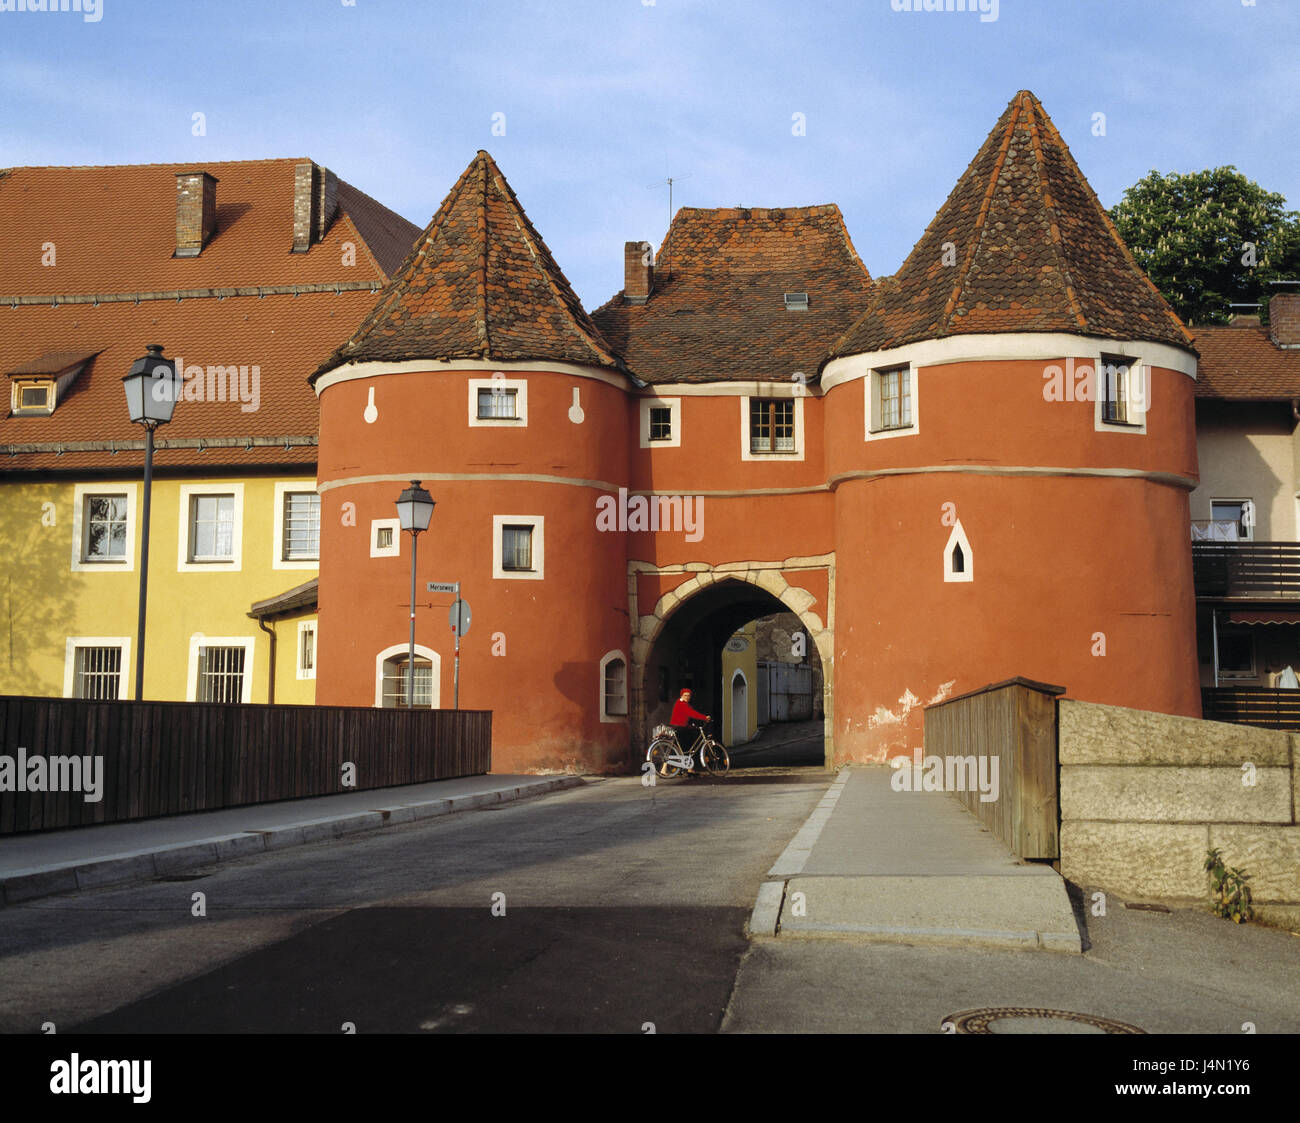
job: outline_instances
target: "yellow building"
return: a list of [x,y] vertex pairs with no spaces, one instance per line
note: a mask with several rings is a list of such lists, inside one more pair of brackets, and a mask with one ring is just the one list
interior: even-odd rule
[[149,699],[311,703],[314,699],[320,504],[316,489],[317,407],[305,377],[355,328],[419,231],[311,161],[273,160],[216,164],[210,167],[20,168],[0,172],[0,368],[9,381],[9,411],[0,424],[0,693],[72,697],[133,698],[143,510],[143,432],[129,422],[121,378],[149,344],[162,343],[185,380],[172,422],[158,431],[151,505],[144,696]]

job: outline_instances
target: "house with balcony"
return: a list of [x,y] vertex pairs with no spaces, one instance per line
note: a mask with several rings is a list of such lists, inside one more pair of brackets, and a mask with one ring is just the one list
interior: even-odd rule
[[1270,299],[1267,327],[1255,316],[1237,316],[1230,325],[1195,329],[1200,359],[1195,407],[1200,483],[1190,497],[1193,565],[1197,612],[1198,654],[1205,718],[1300,728],[1300,545],[1300,292],[1280,292]]

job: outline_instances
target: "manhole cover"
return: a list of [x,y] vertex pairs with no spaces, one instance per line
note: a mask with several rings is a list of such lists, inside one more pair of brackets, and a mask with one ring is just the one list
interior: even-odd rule
[[941,1025],[942,1032],[961,1034],[1070,1034],[1145,1034],[1143,1030],[1128,1024],[1091,1015],[1051,1009],[1011,1007],[1007,1008],[984,1008],[956,1013],[945,1018]]

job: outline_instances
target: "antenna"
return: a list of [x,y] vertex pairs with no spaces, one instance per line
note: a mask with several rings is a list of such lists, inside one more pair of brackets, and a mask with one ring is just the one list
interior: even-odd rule
[[647,186],[649,188],[656,188],[662,185],[666,184],[668,188],[668,215],[669,225],[671,225],[673,214],[673,184],[692,176],[690,172],[685,175],[679,176],[668,176]]

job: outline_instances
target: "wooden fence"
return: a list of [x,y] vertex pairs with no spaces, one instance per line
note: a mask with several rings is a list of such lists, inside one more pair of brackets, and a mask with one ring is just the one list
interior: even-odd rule
[[[0,835],[113,822],[393,786],[486,773],[491,769],[491,712],[310,706],[107,701],[0,696],[0,785],[11,788],[21,749],[26,758],[64,758],[64,784],[81,770],[67,758],[102,758],[101,799],[89,802],[84,791],[0,791]],[[345,785],[344,764],[353,764],[353,784]],[[2,778],[7,763],[11,780]]]
[[997,798],[984,802],[976,786],[953,793],[992,833],[1022,859],[1059,859],[1059,777],[1057,753],[1056,699],[1066,688],[1015,678],[930,706],[925,709],[924,740],[926,757],[964,761],[966,776],[985,759],[985,774],[991,779],[993,758],[998,762]]
[[1202,715],[1205,720],[1263,727],[1300,733],[1300,690],[1276,689],[1252,687],[1202,688]]

